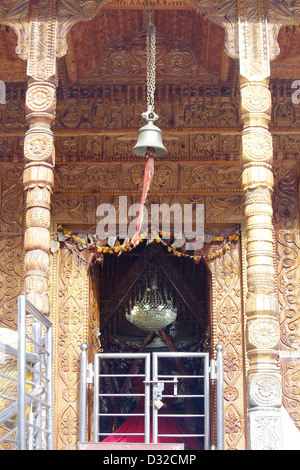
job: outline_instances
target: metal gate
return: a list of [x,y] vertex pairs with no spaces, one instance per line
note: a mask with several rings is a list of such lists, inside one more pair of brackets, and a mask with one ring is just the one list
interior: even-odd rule
[[[127,437],[127,442],[144,442],[145,444],[163,442],[187,442],[190,449],[214,449],[223,450],[224,433],[223,416],[223,365],[222,346],[218,344],[216,360],[209,360],[209,353],[162,352],[146,353],[102,353],[94,355],[94,365],[87,363],[87,345],[82,345],[81,368],[80,442],[86,442],[87,422],[87,386],[94,387],[93,394],[94,407],[93,414],[93,423],[94,427],[93,438],[94,443]],[[193,373],[189,372],[189,366],[193,369]],[[180,427],[173,424],[180,422]]]

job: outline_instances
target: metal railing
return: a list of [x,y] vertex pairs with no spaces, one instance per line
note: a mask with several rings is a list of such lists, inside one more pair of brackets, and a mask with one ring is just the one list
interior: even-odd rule
[[[12,403],[0,412],[0,426],[2,431],[0,439],[1,448],[21,450],[53,450],[53,414],[52,379],[52,362],[53,358],[52,345],[52,323],[33,306],[24,296],[19,296],[18,301],[18,347],[0,343],[0,351],[11,357],[13,368],[12,373],[0,373],[1,380],[13,383],[13,388],[17,393],[2,395],[1,398]],[[8,384],[7,390],[11,389]],[[14,372],[17,367],[17,374]]]
[[[87,364],[87,345],[83,343],[81,359],[80,410],[80,443],[87,442],[87,386],[92,387],[94,384],[94,443],[99,442],[107,436],[115,435],[122,436],[122,433],[109,428],[108,421],[102,423],[104,430],[100,428],[103,418],[122,418],[138,416],[144,418],[144,433],[132,433],[134,443],[134,436],[144,435],[145,444],[152,442],[156,445],[160,438],[176,438],[201,439],[205,450],[214,449],[223,450],[224,446],[223,376],[223,345],[216,345],[217,352],[216,359],[209,360],[208,353],[150,353],[141,354],[129,353],[102,353],[94,355],[94,364]],[[201,373],[192,375],[178,372],[176,376],[160,373],[160,363],[164,358],[168,360],[173,359],[177,364],[181,360],[196,360],[201,369]],[[185,420],[192,420],[197,431],[180,435],[159,433],[159,418],[181,418]],[[164,399],[189,400],[190,404],[195,400],[196,404],[194,413],[183,412],[183,414],[168,412],[160,415],[159,404],[163,403]],[[139,407],[139,414],[118,410],[115,403],[121,400],[142,400],[144,408]],[[123,372],[114,370],[112,361],[108,367],[100,368],[100,364],[104,364],[106,360],[117,360],[123,362],[128,359],[133,360],[135,365]],[[216,442],[211,443],[211,423],[216,418],[217,423]],[[215,384],[216,398],[216,407],[211,411],[211,383]],[[111,380],[116,385],[119,378],[123,386],[117,385],[115,392],[105,384],[105,380]],[[139,380],[142,386],[138,392],[129,384],[132,379]],[[144,370],[141,366],[136,374],[137,361],[145,360]],[[152,386],[152,407],[150,403],[150,392]],[[152,357],[152,380],[151,378],[150,361]],[[189,393],[191,381],[193,385],[193,392]],[[105,410],[100,409],[102,400],[108,400],[102,404]],[[109,409],[109,402],[110,398],[114,406]],[[151,421],[152,418],[152,435],[150,435]]]

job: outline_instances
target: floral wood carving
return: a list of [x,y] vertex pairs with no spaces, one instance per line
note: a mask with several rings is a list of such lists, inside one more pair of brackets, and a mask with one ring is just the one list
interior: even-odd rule
[[244,373],[245,367],[244,352],[243,317],[241,283],[241,271],[240,249],[238,244],[233,251],[227,253],[222,257],[208,263],[213,275],[213,279],[212,294],[215,299],[214,305],[212,332],[213,330],[213,347],[219,343],[223,344],[224,348],[223,352],[224,356],[224,400],[225,448],[230,449],[245,449],[245,436],[246,418],[244,412],[244,398],[241,392],[244,388]]
[[56,429],[57,443],[57,448],[66,450],[75,449],[78,441],[79,415],[80,358],[81,344],[87,341],[87,321],[88,285],[87,273],[76,257],[66,249],[60,250],[58,285],[58,297],[57,302],[59,317],[52,320],[55,324],[56,337],[54,342],[56,350],[54,352],[56,359],[56,369],[55,373],[58,377],[55,383],[55,394],[56,408],[60,412],[54,425]]
[[[275,210],[274,217],[275,225],[277,260],[278,260],[277,269],[278,296],[279,300],[281,333],[281,349],[288,351],[299,350],[300,346],[300,328],[299,283],[300,273],[299,264],[300,248],[299,225],[299,211],[297,185],[297,175],[295,167],[279,167],[275,169],[276,178],[275,191]],[[300,366],[299,362],[285,360],[281,362],[281,369],[283,377],[282,381],[283,403],[297,427],[300,429],[300,392],[299,388]]]
[[299,267],[300,246],[299,227],[299,211],[297,189],[297,176],[293,167],[278,167],[276,171],[277,183],[275,187],[275,211],[274,216],[276,231],[276,238],[277,256],[279,261],[277,269],[279,295],[279,299],[281,310],[281,338],[283,349],[300,349],[300,317],[299,313],[300,309],[299,300],[300,296],[299,287],[300,268]]
[[[95,69],[89,76],[91,78],[111,79],[111,77],[126,77],[127,81],[131,79],[137,80],[137,77],[141,78],[145,77],[146,71],[146,60],[144,48],[145,40],[145,31],[125,38],[119,38],[113,41],[106,49],[100,62]],[[191,78],[200,77],[212,80],[214,78],[209,74],[201,69],[190,45],[181,40],[168,37],[158,32],[156,42],[157,52],[156,71],[157,75],[163,79],[168,80],[176,80],[180,77]]]
[[22,241],[23,219],[23,211],[19,209],[23,206],[22,168],[14,166],[3,169],[3,184],[1,198],[1,209],[0,230],[2,234],[0,237],[0,307],[1,314],[0,319],[0,326],[5,326],[16,330],[17,324],[17,299],[21,292],[22,264]]

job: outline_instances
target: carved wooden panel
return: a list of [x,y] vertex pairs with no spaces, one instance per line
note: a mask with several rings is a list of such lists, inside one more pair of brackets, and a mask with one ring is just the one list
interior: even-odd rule
[[99,292],[99,282],[98,275],[96,267],[92,267],[90,271],[90,278],[89,301],[89,313],[88,334],[89,356],[91,362],[93,359],[93,354],[99,352],[102,347],[101,344],[101,338],[98,333],[100,333],[100,314],[99,305],[100,301]]
[[22,251],[23,211],[23,202],[22,167],[10,166],[5,168],[0,167],[1,182],[0,185],[1,208],[0,229],[0,322],[0,326],[5,326],[16,330],[17,324],[17,297],[21,294],[22,274]]
[[[115,5],[110,9],[110,5],[88,23],[80,23],[74,26],[68,38],[70,57],[66,61],[69,79],[74,83],[81,81],[104,81],[108,83],[123,81],[124,76],[127,82],[145,76],[145,18],[141,4],[125,10]],[[157,73],[163,81],[168,80],[178,82],[184,77],[188,77],[193,80],[201,78],[211,81],[221,73],[224,50],[225,31],[220,25],[210,22],[201,15],[197,15],[189,5],[177,1],[175,9],[169,4],[156,10],[153,16],[157,30]],[[202,47],[203,41],[208,39],[210,45],[209,49]],[[223,76],[228,79],[230,65]]]
[[[54,208],[55,212],[64,206],[75,213],[82,210],[80,200],[76,199],[75,194],[92,193],[96,192],[106,194],[111,193],[120,194],[124,191],[132,193],[141,194],[145,163],[127,162],[114,164],[106,162],[101,164],[81,165],[58,165],[55,170],[55,186],[54,190],[57,203]],[[153,182],[151,186],[151,192],[161,194],[165,191],[181,191],[185,193],[208,193],[221,192],[235,194],[241,192],[241,166],[228,166],[196,164],[179,164],[171,162],[164,162],[156,161]],[[67,200],[64,194],[70,194]]]
[[62,249],[59,254],[57,288],[57,311],[53,312],[54,332],[55,330],[54,348],[55,363],[54,370],[55,382],[54,405],[57,412],[54,425],[56,440],[55,444],[57,449],[68,450],[75,449],[78,441],[79,421],[80,356],[82,343],[87,342],[88,307],[88,280],[86,270],[72,253],[66,249]]
[[247,428],[245,410],[245,396],[243,392],[245,387],[244,377],[245,363],[244,316],[243,309],[242,286],[242,274],[240,248],[239,243],[235,249],[208,263],[212,273],[212,316],[211,320],[212,338],[213,348],[220,342],[224,347],[224,414],[225,436],[224,442],[226,449],[239,449],[244,450],[246,447],[246,436]]
[[[56,119],[54,130],[56,153],[56,162],[61,163],[108,162],[143,161],[132,154],[132,149],[136,142],[138,128],[144,124],[141,114],[145,109],[146,98],[144,85],[130,85],[122,88],[103,86],[67,87],[62,94],[62,89],[58,88],[58,99]],[[222,87],[203,85],[195,86],[184,83],[180,86],[157,84],[157,94],[156,109],[160,117],[159,125],[163,132],[163,139],[168,152],[165,160],[176,162],[184,160],[214,163],[221,161],[240,163],[241,149],[241,130],[239,112],[239,97],[236,93],[234,83],[229,87]],[[297,160],[299,155],[300,141],[300,107],[292,102],[292,80],[281,80],[270,84],[273,106],[270,127],[273,137],[274,161]],[[25,128],[25,89],[24,84],[7,83],[7,104],[0,107],[0,161],[5,162],[23,162],[23,143]]]
[[117,189],[120,185],[120,172],[118,169],[117,165],[105,165],[83,166],[67,166],[60,166],[56,168],[56,184],[58,189],[65,192],[72,189],[78,191],[95,191]]
[[[285,167],[277,167],[275,170],[276,177],[275,194],[275,212],[274,214],[275,224],[277,263],[277,277],[281,333],[281,349],[285,351],[294,351],[300,349],[300,307],[299,303],[300,293],[300,284],[299,286],[300,272],[299,262],[300,256],[300,238],[299,234],[300,228],[298,194],[298,175],[296,166],[287,166]],[[283,403],[298,428],[300,429],[300,390],[299,385],[300,367],[300,363],[290,360],[283,360],[281,364],[283,388]]]

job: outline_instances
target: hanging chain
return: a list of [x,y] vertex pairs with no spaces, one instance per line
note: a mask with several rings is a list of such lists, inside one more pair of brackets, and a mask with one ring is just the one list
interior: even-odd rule
[[154,99],[156,84],[155,85],[156,79],[156,28],[151,19],[152,12],[148,12],[149,18],[146,31],[146,41],[147,63],[147,106],[150,111],[154,112]]

